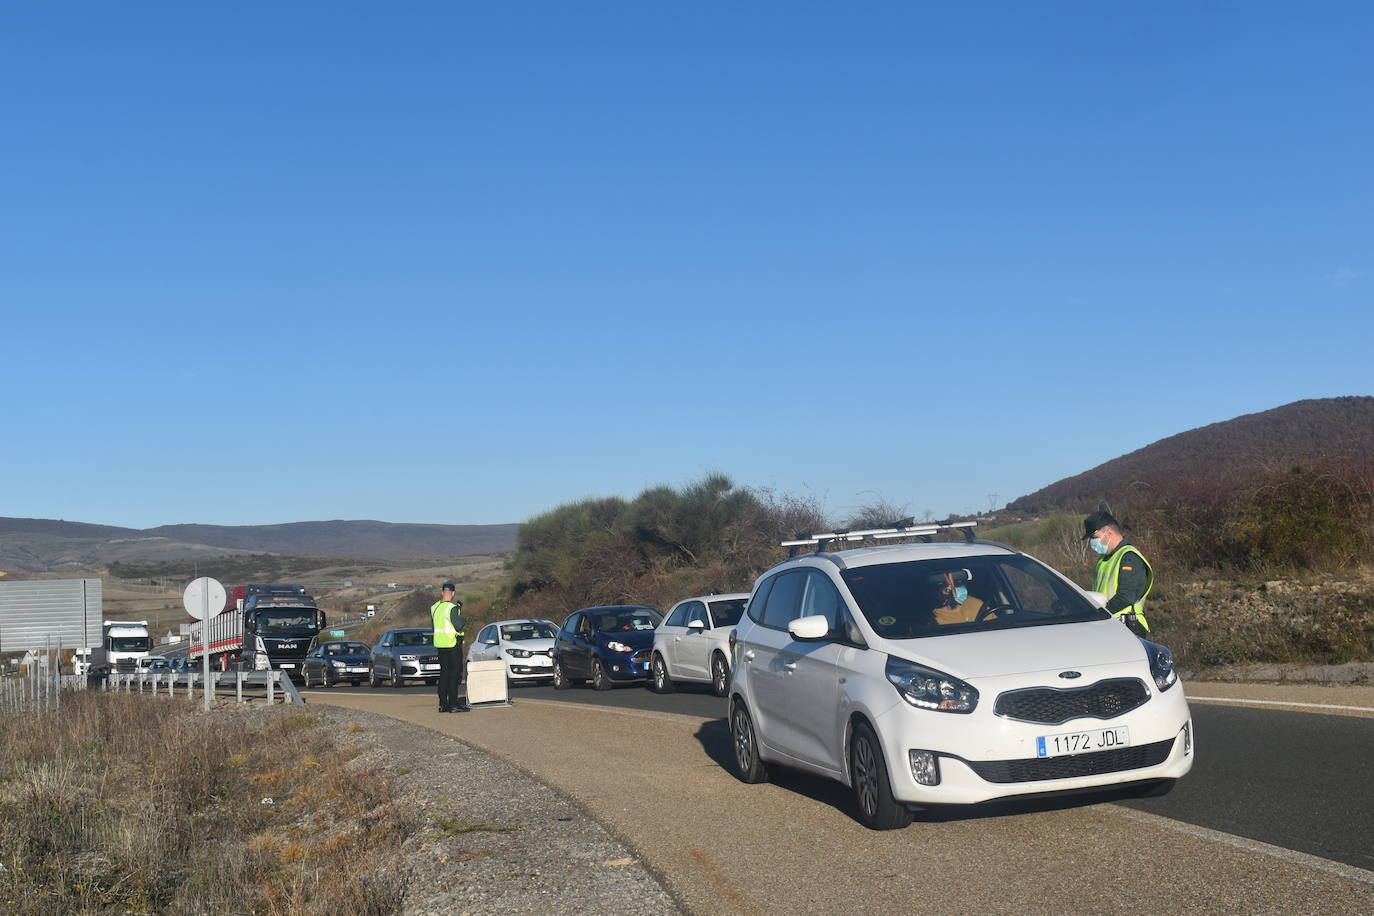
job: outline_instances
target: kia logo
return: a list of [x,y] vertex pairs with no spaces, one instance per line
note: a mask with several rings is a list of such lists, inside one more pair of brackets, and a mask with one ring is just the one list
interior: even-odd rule
[[1081,677],[1081,673],[1077,671],[1069,671],[1061,672],[1058,676],[1063,679],[1076,679]]

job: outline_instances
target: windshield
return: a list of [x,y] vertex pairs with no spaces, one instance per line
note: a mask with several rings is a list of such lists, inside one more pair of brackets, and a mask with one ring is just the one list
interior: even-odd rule
[[1079,591],[1037,561],[1022,555],[927,560],[857,567],[841,573],[862,613],[879,636],[895,639],[915,638],[984,630],[1106,619],[1107,613],[1091,604]]
[[278,609],[258,611],[255,616],[259,629],[290,629],[311,628],[316,625],[317,611],[312,608],[282,608]]
[[399,631],[395,634],[394,641],[394,645],[399,646],[425,646],[431,644],[432,640],[432,630],[414,630],[412,631]]
[[109,636],[110,651],[121,652],[134,652],[147,651],[151,649],[151,638],[146,636],[127,636],[121,637]]
[[610,632],[644,630],[653,630],[661,620],[660,615],[648,608],[628,608],[619,610],[593,613],[592,616],[598,632]]
[[714,601],[708,602],[716,627],[738,625],[747,602],[747,598]]
[[369,650],[366,646],[360,643],[330,643],[325,646],[324,654],[329,655],[356,655],[367,654]]
[[500,629],[501,638],[506,641],[519,641],[548,638],[555,638],[558,630],[548,622],[536,621],[517,624],[503,625]]

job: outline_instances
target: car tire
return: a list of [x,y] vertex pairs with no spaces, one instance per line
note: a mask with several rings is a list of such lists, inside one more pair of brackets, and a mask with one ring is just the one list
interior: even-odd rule
[[612,688],[613,684],[607,675],[600,659],[593,659],[591,670],[591,683],[594,689],[600,691],[606,691]]
[[377,675],[375,665],[370,667],[368,681],[369,688],[376,689],[381,686],[381,682]]
[[302,686],[307,689],[311,689],[311,682],[308,670],[302,669]]
[[711,667],[712,681],[712,693],[718,697],[725,697],[728,693],[730,678],[730,671],[728,663],[722,654],[718,652],[713,654]]
[[730,716],[730,727],[735,766],[735,774],[743,783],[756,784],[769,781],[771,774],[768,765],[759,757],[757,737],[752,724],[752,720],[743,702],[737,700],[733,705]]
[[321,678],[321,683],[323,688],[328,689],[333,686],[330,679],[329,668],[322,669]]
[[1176,783],[1176,779],[1162,779],[1146,784],[1136,795],[1136,797],[1143,798],[1156,798],[1168,795],[1173,789]]
[[568,689],[572,686],[564,671],[562,663],[560,659],[554,659],[553,664],[553,674],[552,683],[555,690],[564,690]]
[[660,654],[654,653],[651,665],[651,685],[654,692],[662,694],[674,693],[675,686],[669,674],[666,663]]
[[390,681],[391,688],[399,689],[405,685],[405,678],[399,676],[393,665]]
[[909,825],[913,817],[911,810],[894,799],[881,746],[869,724],[860,722],[855,728],[850,743],[850,776],[860,823],[873,830],[901,829]]

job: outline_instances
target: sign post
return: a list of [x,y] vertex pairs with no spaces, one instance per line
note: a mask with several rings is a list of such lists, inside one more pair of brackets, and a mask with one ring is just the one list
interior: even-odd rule
[[[201,622],[200,640],[202,649],[203,671],[204,708],[207,713],[211,709],[209,634],[209,620],[225,609],[226,593],[222,584],[215,579],[208,577],[199,577],[189,584],[184,592],[183,603],[188,614]],[[191,643],[188,647],[188,653],[195,646]]]

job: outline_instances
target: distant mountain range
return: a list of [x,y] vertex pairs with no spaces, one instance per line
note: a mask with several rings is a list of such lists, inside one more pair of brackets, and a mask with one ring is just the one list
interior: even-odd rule
[[1187,490],[1225,493],[1244,486],[1249,481],[1300,465],[1313,470],[1361,475],[1367,480],[1374,471],[1374,396],[1304,400],[1176,434],[1015,500],[1006,507],[1013,512],[1090,511],[1103,499],[1114,505],[1138,496],[1173,495]]
[[518,525],[444,525],[389,523],[369,520],[304,522],[259,526],[169,525],[145,530],[47,519],[0,518],[0,570],[49,571],[115,562],[147,562],[253,553],[401,560],[499,554],[514,551]]

